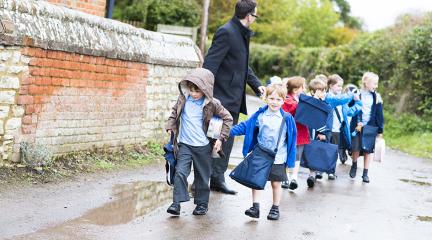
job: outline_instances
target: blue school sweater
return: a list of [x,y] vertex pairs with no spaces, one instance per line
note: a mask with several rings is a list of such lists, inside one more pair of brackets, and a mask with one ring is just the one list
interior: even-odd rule
[[[255,146],[258,142],[257,138],[258,134],[258,128],[256,125],[258,120],[258,116],[263,113],[268,109],[268,104],[267,106],[262,107],[256,112],[247,120],[236,125],[231,129],[230,135],[233,136],[245,135],[243,146],[242,153],[244,157],[253,150]],[[286,167],[290,168],[294,167],[296,155],[296,144],[297,132],[295,123],[294,119],[291,114],[287,113],[280,109],[282,115],[284,114],[288,115],[285,120],[287,132],[286,141],[287,139],[287,159],[285,163]]]

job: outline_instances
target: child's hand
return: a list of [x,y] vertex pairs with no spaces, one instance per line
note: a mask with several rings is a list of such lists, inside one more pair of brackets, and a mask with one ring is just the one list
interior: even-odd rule
[[166,130],[169,135],[173,134],[172,133],[172,130],[171,129],[167,129],[169,130]]
[[325,141],[326,140],[326,136],[322,134],[318,134],[317,136],[320,141]]
[[360,100],[360,96],[358,94],[354,94],[354,100],[356,101]]
[[218,139],[218,141],[217,139],[214,145],[213,149],[215,152],[219,152],[221,150],[222,142],[222,141]]
[[357,122],[357,125],[355,129],[357,132],[361,132],[363,125],[360,121],[358,124]]

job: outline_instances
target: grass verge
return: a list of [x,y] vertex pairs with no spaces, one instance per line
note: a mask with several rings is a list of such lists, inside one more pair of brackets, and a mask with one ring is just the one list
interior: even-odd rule
[[77,174],[129,169],[140,167],[163,160],[163,151],[161,143],[153,142],[149,142],[141,145],[136,145],[124,146],[117,149],[108,148],[94,149],[87,151],[75,152],[55,157],[49,165],[35,168],[22,164],[14,165],[16,166],[6,165],[0,166],[0,185],[4,183],[46,183],[76,176]]

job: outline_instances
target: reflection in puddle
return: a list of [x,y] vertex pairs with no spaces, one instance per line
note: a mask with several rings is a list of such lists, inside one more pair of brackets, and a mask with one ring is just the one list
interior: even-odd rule
[[113,197],[115,200],[95,209],[90,210],[80,217],[63,223],[59,225],[39,230],[37,232],[26,235],[19,236],[13,239],[87,239],[86,232],[80,232],[79,229],[86,229],[85,225],[90,224],[106,226],[125,224],[137,218],[145,215],[168,202],[172,197],[171,187],[164,182],[154,182],[146,181],[144,182],[136,182],[128,184],[121,184],[113,187]]
[[432,184],[428,182],[414,180],[408,179],[399,179],[400,181],[413,184],[415,185],[426,186],[432,186]]
[[417,216],[417,220],[425,222],[432,222],[432,217],[430,216]]
[[135,182],[135,183],[123,185],[118,185],[113,188],[115,201],[108,203],[101,207],[88,212],[80,218],[85,221],[93,224],[102,225],[114,225],[126,223],[136,218],[144,215],[156,209],[170,200],[172,196],[170,187],[164,182]]

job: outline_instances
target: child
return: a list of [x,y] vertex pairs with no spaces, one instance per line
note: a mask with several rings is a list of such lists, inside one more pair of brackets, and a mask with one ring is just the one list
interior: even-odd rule
[[[296,146],[296,160],[294,168],[291,170],[290,168],[290,176],[288,176],[288,181],[282,182],[282,188],[286,188],[294,190],[298,187],[297,179],[300,165],[300,162],[304,147],[304,145],[310,143],[309,132],[306,126],[296,122],[297,133]],[[298,105],[299,97],[304,91],[306,82],[305,78],[298,76],[287,78],[283,80],[287,89],[288,94],[282,107],[285,112],[289,112],[291,115],[295,116],[296,110]]]
[[[346,160],[347,156],[344,154],[346,149],[351,149],[351,137],[348,124],[349,123],[348,118],[357,114],[361,109],[361,102],[356,96],[352,107],[348,107],[348,104],[339,105],[334,108],[333,115],[332,133],[331,137],[330,142],[339,146],[339,158],[343,164]],[[331,95],[338,95],[342,93],[343,80],[338,74],[334,74],[329,76],[328,81],[329,89],[328,98]],[[335,175],[333,174],[329,174],[329,179],[334,181]],[[342,137],[345,139],[340,139]]]
[[349,174],[351,178],[355,178],[356,174],[358,158],[362,152],[364,155],[364,168],[362,178],[363,182],[369,183],[368,168],[369,170],[370,155],[374,151],[363,151],[361,144],[362,135],[361,130],[364,125],[368,125],[378,127],[378,137],[382,137],[384,127],[383,106],[381,97],[376,91],[378,84],[379,78],[377,74],[370,72],[366,72],[362,78],[362,88],[360,92],[360,97],[363,103],[361,111],[358,115],[354,116],[351,121],[350,130],[355,136],[352,137],[352,158],[353,162]]
[[[320,99],[324,101],[332,107],[333,109],[340,105],[348,104],[354,98],[354,94],[350,93],[335,95],[327,92],[327,83],[322,80],[316,78],[311,81],[309,85],[309,89],[311,93],[315,98]],[[331,138],[331,133],[333,122],[333,115],[331,114],[328,118],[325,125],[322,128],[313,130],[313,131],[318,139],[322,141],[329,141]],[[319,172],[316,172],[310,169],[310,174],[307,180],[307,184],[309,188],[315,187],[314,186],[316,179],[321,179],[323,175]],[[329,174],[329,179],[333,181],[336,177],[334,168],[334,172]]]
[[176,169],[174,180],[173,202],[166,212],[175,215],[180,215],[180,203],[185,202],[190,200],[187,188],[188,186],[187,178],[190,174],[192,162],[194,167],[195,196],[194,203],[197,205],[193,212],[193,215],[205,215],[208,210],[209,192],[210,194],[209,181],[211,170],[211,160],[212,148],[209,140],[206,135],[210,120],[215,115],[220,117],[223,122],[220,138],[216,140],[213,147],[215,152],[220,152],[222,142],[228,138],[231,125],[233,120],[230,114],[213,95],[214,76],[209,70],[202,68],[197,68],[187,75],[179,84],[179,89],[180,93],[177,101],[167,122],[166,129],[169,133],[174,133],[174,152],[177,160]]
[[[275,160],[268,179],[271,183],[273,192],[273,204],[267,217],[270,220],[278,220],[280,215],[279,210],[279,205],[282,193],[281,182],[287,181],[286,167],[292,168],[294,165],[296,152],[295,148],[296,138],[296,129],[294,120],[290,113],[285,113],[281,108],[286,95],[286,89],[280,84],[271,84],[266,89],[266,101],[268,105],[262,107],[256,112],[246,121],[234,126],[231,131],[231,135],[236,136],[241,135],[245,135],[243,149],[243,155],[245,156],[251,152],[257,144],[267,149],[278,149],[276,155]],[[252,190],[252,194],[253,206],[249,209],[245,211],[245,214],[253,218],[259,218],[259,190]],[[284,124],[283,130],[278,147],[276,145],[279,135],[279,130],[283,120]]]

